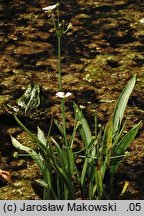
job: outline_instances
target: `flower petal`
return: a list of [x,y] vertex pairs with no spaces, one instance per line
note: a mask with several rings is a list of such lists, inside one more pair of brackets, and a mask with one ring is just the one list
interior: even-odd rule
[[57,91],[56,96],[60,98],[64,98],[68,97],[72,95],[72,93],[68,92],[66,93],[62,92],[58,92]]
[[60,98],[64,98],[65,93],[63,92],[58,92],[57,91],[56,96]]
[[65,97],[68,97],[72,95],[72,93],[68,92],[65,94]]
[[57,4],[56,4],[42,8],[45,12],[50,12],[59,6],[58,2]]

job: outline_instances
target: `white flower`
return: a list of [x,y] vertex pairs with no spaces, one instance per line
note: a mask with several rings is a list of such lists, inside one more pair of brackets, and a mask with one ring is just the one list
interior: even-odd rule
[[57,91],[56,96],[60,98],[64,98],[68,97],[72,95],[72,93],[68,92],[66,93],[62,92],[58,92]]
[[52,11],[52,10],[56,9],[59,5],[59,3],[56,4],[42,8],[42,10],[44,10],[46,12],[51,13]]

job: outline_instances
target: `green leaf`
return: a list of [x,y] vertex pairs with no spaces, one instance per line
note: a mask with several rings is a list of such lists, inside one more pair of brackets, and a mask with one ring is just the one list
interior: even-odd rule
[[38,166],[39,166],[42,171],[44,167],[43,165],[43,161],[42,161],[40,156],[38,155],[40,154],[38,154],[32,149],[23,145],[13,137],[11,135],[11,140],[13,145],[14,145],[15,148],[22,150],[28,153],[34,160]]
[[120,130],[120,131],[115,137],[112,148],[113,150],[121,138],[122,136],[122,134],[125,128],[127,121],[127,119],[126,119],[121,129]]
[[54,169],[55,168],[57,172],[58,173],[59,173],[63,180],[66,184],[69,189],[70,193],[71,191],[71,195],[73,198],[71,199],[74,199],[75,195],[74,186],[73,188],[73,183],[71,182],[66,174],[63,169],[56,164],[55,165]]
[[103,139],[103,144],[101,149],[101,153],[103,157],[104,156],[107,155],[109,151],[112,147],[112,125],[113,127],[112,122],[113,124],[111,117],[107,124],[105,128]]
[[100,200],[101,198],[102,200],[103,190],[103,185],[102,176],[99,168],[97,165],[96,169],[96,173],[97,185],[98,197],[96,198]]
[[136,135],[140,127],[141,123],[141,121],[134,127],[124,136],[116,147],[114,151],[114,155],[119,155],[124,154],[126,150],[129,146],[131,142],[132,142]]
[[43,187],[48,188],[48,184],[42,179],[38,179],[34,181],[39,184],[39,185]]
[[34,140],[35,138],[34,134],[25,127],[15,114],[14,113],[14,117],[16,121],[25,132],[27,132],[27,134],[29,134]]
[[77,124],[76,120],[75,120],[73,128],[73,131],[70,138],[69,144],[72,149],[73,145],[76,133],[78,128],[78,124]]
[[51,155],[52,159],[54,162],[56,165],[56,163],[61,165],[62,168],[65,173],[66,173],[64,161],[65,158],[62,156],[64,156],[61,148],[58,143],[57,143],[55,139],[51,138],[51,139],[55,146],[55,153],[57,154],[57,158],[56,156],[55,161],[54,159],[54,155]]
[[72,177],[73,175],[75,162],[74,159],[74,155],[72,150],[73,149],[69,147],[68,149],[69,161],[70,165],[69,163],[70,167],[70,171]]
[[101,176],[102,180],[104,179],[105,175],[106,172],[111,165],[110,163],[111,155],[111,150],[110,150],[105,157],[103,162],[100,167],[101,172]]
[[119,133],[119,128],[121,124],[123,117],[125,109],[127,105],[127,103],[131,93],[132,93],[133,89],[135,85],[136,80],[136,76],[133,76],[127,84],[120,95],[119,99],[118,100],[114,111],[113,120],[113,134],[117,133],[118,131]]
[[91,172],[89,177],[90,179],[89,178],[90,181],[89,186],[89,190],[88,195],[89,193],[89,199],[95,199],[95,195],[97,190],[97,174],[96,173],[97,171],[95,166],[94,163],[92,167],[91,165]]
[[90,128],[88,123],[82,112],[76,104],[74,102],[74,107],[75,117],[76,119],[79,123],[79,128],[78,128],[84,144],[84,148],[85,147],[91,142],[92,138],[92,136]]
[[90,159],[86,158],[84,162],[84,164],[82,170],[80,179],[82,187],[85,185],[86,177],[87,170],[88,166],[88,160]]
[[62,135],[63,136],[64,135],[64,131],[62,125],[55,119],[54,118],[54,122]]
[[63,164],[65,171],[67,174],[67,176],[70,172],[69,160],[68,149],[66,146],[62,146],[62,158]]
[[49,153],[48,148],[36,137],[38,136],[35,136],[32,132],[28,130],[29,129],[25,127],[22,122],[18,119],[16,115],[14,115],[15,119],[17,122],[26,133],[30,135],[30,136],[35,142],[40,149],[42,155],[44,158],[47,154],[48,157]]
[[37,133],[39,141],[45,145],[46,146],[47,145],[47,141],[45,137],[44,133],[38,126],[37,128],[38,132]]

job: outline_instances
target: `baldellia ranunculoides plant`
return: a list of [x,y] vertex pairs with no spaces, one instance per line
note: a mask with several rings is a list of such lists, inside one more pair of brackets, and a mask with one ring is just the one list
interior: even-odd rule
[[[61,103],[62,124],[55,120],[55,122],[60,132],[62,139],[58,140],[51,136],[52,122],[50,124],[47,137],[44,133],[38,126],[37,135],[36,135],[23,125],[21,121],[15,116],[17,123],[30,135],[37,147],[37,151],[36,151],[29,147],[23,145],[11,135],[12,144],[18,149],[27,152],[27,155],[31,156],[39,167],[43,178],[36,181],[44,188],[44,194],[43,199],[74,199],[78,198],[85,199],[108,199],[113,198],[113,182],[115,173],[122,158],[127,155],[127,149],[135,137],[140,126],[141,122],[136,125],[126,134],[123,133],[126,125],[126,121],[123,123],[124,112],[129,98],[135,85],[136,77],[132,77],[123,90],[118,100],[113,114],[110,118],[103,132],[97,129],[97,120],[95,116],[95,129],[94,133],[92,132],[88,122],[77,104],[73,103],[75,119],[72,133],[67,136],[66,127],[65,99],[72,94],[70,92],[64,93],[62,86],[61,61],[61,37],[68,31],[70,24],[65,31],[64,22],[60,22],[60,18],[59,3],[45,8],[44,9],[52,18],[55,31],[57,36],[58,46],[58,74],[59,92],[56,93],[56,96],[60,97]],[[76,134],[80,136],[83,147],[80,151],[74,151],[73,146]],[[83,161],[80,166],[77,162],[79,158]],[[79,197],[77,197],[77,192],[79,192]],[[22,155],[20,153],[16,156]]]
[[27,147],[22,146],[17,140],[12,137],[12,142],[14,145],[16,147],[27,152],[35,161],[40,168],[41,172],[42,172],[43,180],[39,180],[39,182],[44,188],[44,194],[43,199],[75,199],[75,190],[73,180],[75,169],[74,155],[72,149],[74,139],[76,131],[76,125],[74,125],[73,133],[69,141],[67,138],[66,126],[65,103],[65,98],[69,97],[72,94],[69,92],[63,92],[62,84],[61,63],[61,39],[72,26],[70,23],[65,29],[65,25],[64,21],[60,21],[60,12],[59,8],[60,6],[58,2],[57,4],[43,8],[43,9],[52,19],[52,21],[57,38],[58,60],[58,76],[59,92],[56,93],[56,97],[59,97],[61,101],[61,105],[62,123],[59,123],[56,119],[55,122],[63,138],[63,144],[59,143],[53,138],[49,137],[51,129],[51,125],[49,131],[47,138],[46,139],[43,132],[39,127],[38,130],[37,136],[34,136],[19,120],[15,114],[15,118],[20,125],[32,138],[38,146],[38,153]]

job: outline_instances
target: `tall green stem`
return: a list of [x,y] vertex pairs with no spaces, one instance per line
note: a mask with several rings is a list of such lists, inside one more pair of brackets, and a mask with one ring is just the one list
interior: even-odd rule
[[59,28],[57,33],[58,43],[58,77],[59,87],[59,91],[62,92],[62,81],[61,66],[61,36],[59,30],[60,32]]
[[[58,22],[58,30],[57,34],[58,44],[58,76],[59,86],[59,90],[61,93],[63,89],[62,88],[62,81],[61,66],[61,32],[60,25]],[[61,105],[62,119],[64,138],[66,146],[68,146],[67,137],[66,130],[66,126],[65,111],[65,99],[63,98],[61,98]]]
[[61,106],[62,116],[63,128],[64,138],[66,146],[68,146],[67,138],[66,131],[66,125],[65,112],[65,100],[63,97],[61,100]]

